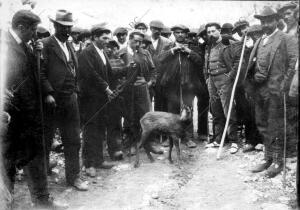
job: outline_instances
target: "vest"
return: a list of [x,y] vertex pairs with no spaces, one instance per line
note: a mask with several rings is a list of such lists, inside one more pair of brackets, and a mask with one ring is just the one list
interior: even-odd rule
[[223,43],[221,42],[220,41],[217,45],[211,48],[210,53],[207,52],[206,58],[207,64],[207,73],[211,75],[218,75],[224,73],[225,73],[228,71],[225,64],[221,63],[220,60],[220,54],[224,48],[225,47]]

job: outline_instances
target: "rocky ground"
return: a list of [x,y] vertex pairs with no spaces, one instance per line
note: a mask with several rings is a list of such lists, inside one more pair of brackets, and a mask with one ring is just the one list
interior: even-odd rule
[[[266,179],[263,173],[253,174],[248,170],[264,156],[262,152],[252,152],[245,154],[240,150],[237,154],[231,155],[226,146],[220,160],[216,160],[217,149],[205,149],[205,142],[198,142],[198,147],[194,149],[189,149],[183,144],[182,149],[183,162],[180,166],[177,161],[176,152],[173,153],[174,164],[169,164],[167,160],[167,148],[163,148],[166,152],[162,155],[155,155],[156,163],[150,163],[143,151],[140,168],[133,168],[134,156],[130,163],[128,158],[122,161],[116,162],[116,166],[110,170],[98,170],[98,176],[92,179],[84,176],[89,182],[90,189],[86,192],[79,192],[65,185],[63,165],[63,158],[61,154],[51,155],[58,160],[59,164],[53,171],[53,175],[49,177],[51,194],[59,201],[69,203],[69,209],[76,210],[112,210],[116,209],[129,210],[186,210],[194,209],[215,210],[277,210],[296,209],[296,188],[296,158],[288,158],[287,163],[286,185],[283,189],[282,174],[272,179]],[[16,186],[14,209],[19,210],[31,209],[30,198],[25,181],[19,181]]]

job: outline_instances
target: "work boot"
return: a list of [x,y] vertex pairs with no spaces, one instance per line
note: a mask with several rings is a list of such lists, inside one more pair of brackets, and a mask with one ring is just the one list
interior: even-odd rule
[[85,180],[84,182],[81,178],[76,178],[73,184],[70,184],[77,189],[79,191],[87,191],[88,189],[88,184]]
[[263,161],[262,163],[255,166],[251,171],[252,173],[256,173],[261,172],[264,170],[268,169],[271,165],[272,164],[272,160],[268,159],[270,160],[263,160]]
[[44,209],[47,210],[45,209],[49,210],[47,209],[56,210],[61,210],[68,209],[69,205],[61,203],[58,202],[53,200],[53,198],[49,198],[45,200],[36,200],[33,204],[33,208],[36,209],[40,210]]
[[283,163],[273,163],[267,170],[265,176],[269,178],[272,178],[279,174],[282,171],[283,167]]
[[255,150],[255,146],[254,146],[251,144],[246,144],[244,148],[243,149],[243,153],[245,153],[250,152]]
[[197,144],[193,141],[191,140],[192,139],[188,140],[186,144],[188,148],[196,148],[197,146]]
[[238,144],[234,143],[232,143],[230,149],[230,154],[234,154],[238,152],[239,148]]

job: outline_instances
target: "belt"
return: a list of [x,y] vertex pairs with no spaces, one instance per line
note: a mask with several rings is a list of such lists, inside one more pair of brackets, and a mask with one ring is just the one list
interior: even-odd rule
[[228,72],[227,68],[219,68],[217,69],[211,70],[209,69],[208,71],[209,75],[215,76],[218,75],[225,73],[229,73]]

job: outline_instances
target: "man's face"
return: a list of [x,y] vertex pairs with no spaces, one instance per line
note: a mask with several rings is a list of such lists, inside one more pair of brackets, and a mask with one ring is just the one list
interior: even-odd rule
[[119,43],[124,44],[126,40],[127,36],[127,34],[126,33],[122,34],[124,33],[121,34],[120,32],[118,35],[117,33],[117,38],[119,42]]
[[275,30],[277,27],[278,20],[277,22],[276,18],[272,17],[265,17],[267,18],[263,18],[259,21],[261,21],[261,25],[264,33],[266,33],[268,35],[272,34]]
[[241,37],[243,37],[245,35],[249,28],[249,26],[245,25],[246,26],[242,26],[239,30],[237,30],[238,35]]
[[95,43],[98,48],[103,49],[108,45],[110,38],[110,33],[104,33],[100,36],[96,36],[94,37]]
[[294,16],[294,11],[291,9],[286,9],[283,13],[284,20],[287,25],[289,26],[293,25],[296,21],[295,17]]
[[72,33],[71,36],[74,42],[77,43],[78,43],[78,39],[79,33]]
[[208,40],[213,42],[217,41],[220,37],[220,29],[217,29],[216,26],[209,26],[211,27],[207,27],[207,32]]
[[184,30],[180,29],[175,29],[173,33],[173,34],[175,38],[178,43],[183,43],[185,40],[187,36],[187,34]]
[[54,24],[55,30],[55,35],[64,42],[67,41],[71,33],[72,26],[67,26],[56,23]]
[[147,28],[146,28],[142,25],[140,25],[135,29],[143,33],[146,33],[147,32]]
[[36,38],[37,36],[37,32],[36,34],[37,28],[37,24],[27,27],[23,26],[21,26],[22,30],[21,28],[21,38],[23,42],[27,42],[33,38]]
[[250,34],[249,33],[250,38],[254,41],[254,43],[260,38],[264,35],[263,34],[262,32],[255,32]]
[[160,28],[154,27],[150,27],[150,30],[152,34],[152,38],[154,39],[158,39],[161,34],[162,29]]
[[132,38],[131,40],[130,38],[129,46],[134,50],[136,50],[140,48],[142,44],[143,40],[143,37],[141,35],[135,34],[134,34]]

